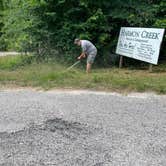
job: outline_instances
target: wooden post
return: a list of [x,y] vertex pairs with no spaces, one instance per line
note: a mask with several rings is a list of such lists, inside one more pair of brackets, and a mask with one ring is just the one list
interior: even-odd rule
[[149,64],[149,72],[152,72],[153,68],[153,65],[151,64]]
[[120,68],[122,68],[123,64],[123,56],[120,56],[119,67]]

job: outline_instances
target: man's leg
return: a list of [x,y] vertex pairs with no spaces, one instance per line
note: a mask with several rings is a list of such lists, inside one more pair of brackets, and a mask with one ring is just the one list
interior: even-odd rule
[[92,64],[91,63],[87,63],[86,69],[86,73],[90,73]]
[[93,53],[87,56],[87,61],[86,72],[89,73],[90,73],[92,65],[94,62],[96,55],[96,53]]

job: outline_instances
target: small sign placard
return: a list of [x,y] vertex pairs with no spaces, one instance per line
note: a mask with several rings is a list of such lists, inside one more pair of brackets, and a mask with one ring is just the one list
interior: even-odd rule
[[149,28],[139,28],[121,27],[119,38],[117,46],[116,51],[117,54],[125,56],[139,60],[147,62],[153,64],[157,64],[161,45],[164,34],[165,29]]

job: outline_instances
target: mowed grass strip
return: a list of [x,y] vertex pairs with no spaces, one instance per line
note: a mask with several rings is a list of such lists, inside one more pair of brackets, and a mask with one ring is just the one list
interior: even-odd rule
[[[9,59],[12,57],[7,57],[7,64],[5,67],[5,60],[2,62],[0,57],[0,64],[3,66],[0,66],[0,85],[6,87],[10,86],[33,87],[39,87],[45,89],[61,88],[74,89],[85,89],[98,90],[111,91],[128,92],[133,91],[137,92],[154,91],[160,93],[166,94],[166,73],[165,69],[166,65],[156,66],[153,73],[151,73],[147,70],[142,70],[120,69],[116,68],[104,69],[94,69],[91,74],[86,74],[84,70],[79,69],[79,68],[67,71],[67,66],[62,65],[55,61],[49,62],[44,62],[38,63],[34,61],[26,63],[24,58],[20,57]],[[24,63],[21,62],[24,59]]]

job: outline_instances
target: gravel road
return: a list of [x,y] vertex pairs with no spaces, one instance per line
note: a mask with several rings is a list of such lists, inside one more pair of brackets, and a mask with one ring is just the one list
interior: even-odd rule
[[15,52],[1,52],[0,50],[0,58],[2,56],[6,56],[11,55],[9,56],[14,55],[19,55],[21,53]]
[[114,93],[95,92],[85,91],[47,91],[47,92],[24,89],[20,90],[0,90],[0,166],[166,166],[166,96],[159,96],[152,94],[136,94],[122,95]]

